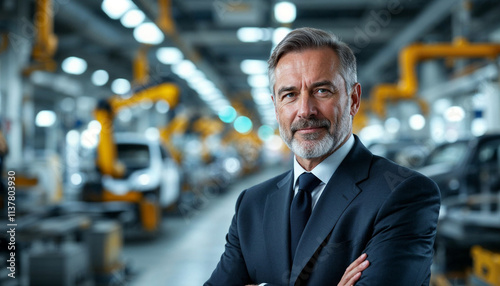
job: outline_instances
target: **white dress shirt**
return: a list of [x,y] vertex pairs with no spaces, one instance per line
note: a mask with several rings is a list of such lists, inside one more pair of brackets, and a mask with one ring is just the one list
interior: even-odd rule
[[[315,175],[322,182],[311,192],[312,200],[312,210],[313,210],[320,197],[323,192],[326,185],[341,163],[345,158],[354,145],[354,136],[351,134],[348,140],[337,150],[314,168],[311,173]],[[298,186],[297,182],[298,178],[302,173],[307,172],[297,161],[295,156],[294,165],[294,183],[293,187],[294,191],[294,196],[298,191]]]

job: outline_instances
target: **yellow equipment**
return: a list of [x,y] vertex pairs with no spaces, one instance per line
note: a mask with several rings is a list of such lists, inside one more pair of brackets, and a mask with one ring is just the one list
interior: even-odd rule
[[34,22],[36,29],[36,39],[33,46],[32,55],[33,58],[36,63],[28,67],[23,71],[24,75],[28,75],[36,70],[56,71],[57,66],[56,62],[52,58],[56,51],[58,42],[57,38],[53,32],[53,15],[52,0],[36,0],[36,9]]
[[500,252],[493,252],[489,250],[485,249],[480,246],[473,246],[471,250],[471,254],[473,259],[473,275],[477,278],[481,280],[481,282],[487,283],[490,285],[500,285]]
[[[145,89],[135,93],[131,98],[122,98],[118,96],[112,97],[106,101],[101,102],[95,110],[95,117],[101,126],[99,142],[97,148],[97,152],[96,165],[101,175],[115,178],[119,178],[123,176],[126,168],[117,160],[117,152],[115,143],[113,137],[113,120],[117,113],[122,109],[134,106],[142,102],[149,101],[154,102],[164,100],[172,107],[176,106],[179,100],[180,90],[175,84],[169,83],[164,83],[159,85]],[[160,209],[158,202],[144,196],[142,192],[131,190],[122,195],[116,194],[104,189],[99,197],[90,198],[90,200],[108,202],[115,201],[135,203],[139,206],[139,210],[142,227],[146,230],[151,231],[155,231],[159,225]]]
[[407,46],[400,52],[399,57],[400,78],[398,84],[381,84],[372,88],[371,99],[371,108],[379,117],[385,117],[385,105],[387,100],[417,100],[425,115],[428,109],[426,102],[421,99],[415,97],[418,89],[418,81],[415,69],[417,64],[421,61],[439,58],[484,58],[495,59],[500,53],[500,44],[480,43],[469,43],[465,38],[458,38],[452,43],[424,44],[417,43]]

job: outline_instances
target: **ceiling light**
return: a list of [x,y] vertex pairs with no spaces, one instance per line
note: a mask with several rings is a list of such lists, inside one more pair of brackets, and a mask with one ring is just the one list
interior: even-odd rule
[[135,6],[130,0],[104,0],[102,3],[101,7],[104,12],[112,19],[117,19],[121,17],[124,13]]
[[123,26],[127,28],[134,28],[141,24],[146,19],[145,15],[141,10],[137,9],[132,9],[128,11],[121,17],[120,21]]
[[423,115],[419,114],[413,114],[409,119],[409,125],[411,129],[416,130],[421,130],[425,125],[426,121]]
[[240,65],[242,72],[250,75],[253,74],[265,74],[267,71],[267,62],[263,60],[254,60],[246,59],[248,60],[243,60]]
[[272,39],[273,45],[276,45],[283,40],[286,36],[291,30],[292,29],[284,27],[280,27],[276,29],[275,29],[273,33],[273,41]]
[[445,119],[451,122],[459,122],[463,120],[465,116],[465,112],[463,108],[459,106],[452,106],[448,108],[447,108],[444,113],[444,117],[447,118]]
[[226,123],[230,123],[236,119],[237,113],[235,109],[231,106],[227,106],[221,110],[218,114],[220,120]]
[[176,64],[183,60],[184,57],[182,52],[177,48],[173,47],[162,47],[157,50],[156,54],[157,58],[161,63],[166,64]]
[[480,136],[486,133],[488,129],[487,123],[485,119],[483,118],[476,118],[471,121],[471,131],[474,136]]
[[62,63],[62,69],[67,73],[72,74],[79,75],[85,72],[87,68],[87,62],[81,58],[75,57],[72,56],[65,59]]
[[199,93],[200,98],[206,102],[210,102],[222,98],[222,94],[217,90],[216,91],[208,93]]
[[104,70],[97,70],[92,74],[91,79],[92,83],[97,86],[101,86],[105,85],[108,82],[109,78],[109,74]]
[[237,30],[237,36],[240,41],[245,42],[255,42],[259,41],[263,38],[264,34],[263,30],[261,28],[253,27],[242,27]]
[[143,23],[138,26],[135,28],[133,33],[134,37],[138,42],[146,44],[150,44],[154,45],[162,43],[164,39],[164,36],[162,32],[154,23],[149,22],[147,23]]
[[187,60],[183,60],[180,62],[172,66],[172,71],[176,74],[182,78],[186,79],[193,75],[196,71],[196,67],[191,61]]
[[262,125],[258,130],[258,135],[261,140],[266,141],[270,139],[271,139],[272,135],[274,135],[274,130],[271,126],[267,125]]
[[233,124],[236,131],[243,134],[250,132],[253,126],[252,122],[248,117],[244,116],[238,116],[240,117],[236,118]]
[[111,89],[113,92],[113,93],[121,95],[129,92],[131,87],[130,82],[127,80],[122,78],[118,78],[113,81],[111,85]]
[[257,88],[268,87],[269,85],[269,80],[267,76],[268,75],[264,75],[260,74],[262,75],[250,75],[247,80],[248,84],[253,88]]
[[41,127],[48,127],[52,126],[55,122],[57,117],[55,113],[55,112],[48,110],[43,110],[39,112],[38,112],[35,119],[36,126]]
[[274,9],[274,15],[276,20],[281,23],[291,23],[295,20],[296,16],[296,7],[293,3],[284,1],[285,2],[279,2],[275,4]]
[[268,104],[272,105],[273,102],[272,102],[270,93],[268,89],[266,88],[253,88],[251,91],[252,96],[255,103],[259,105],[268,105]]
[[154,141],[158,140],[160,138],[160,134],[158,129],[154,127],[150,127],[146,129],[144,133],[146,138],[149,140]]

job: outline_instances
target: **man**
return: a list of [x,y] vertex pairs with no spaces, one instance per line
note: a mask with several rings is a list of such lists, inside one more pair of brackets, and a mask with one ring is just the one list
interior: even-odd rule
[[[351,50],[334,36],[318,29],[302,28],[290,32],[274,50],[269,60],[269,73],[273,99],[281,136],[295,155],[293,170],[243,191],[237,200],[236,211],[229,230],[225,250],[217,267],[205,285],[241,285],[265,283],[269,285],[352,285],[428,285],[433,254],[433,246],[440,203],[439,190],[434,182],[420,174],[397,165],[368,151],[352,132],[352,118],[359,109],[361,88],[356,78],[356,60]],[[309,181],[318,181],[312,186],[302,186],[302,175]],[[371,264],[362,263],[367,258]],[[311,204],[303,207],[303,201]]]

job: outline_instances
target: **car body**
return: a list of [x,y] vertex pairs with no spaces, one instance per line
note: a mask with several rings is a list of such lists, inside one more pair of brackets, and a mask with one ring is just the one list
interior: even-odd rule
[[443,199],[456,196],[465,197],[469,195],[488,192],[497,192],[498,188],[500,173],[500,134],[490,134],[443,144],[435,148],[426,159],[423,166],[417,169],[420,172],[434,180],[438,184]]
[[109,176],[103,176],[103,188],[117,195],[124,195],[130,191],[136,191],[145,193],[154,192],[158,192],[160,207],[166,208],[174,204],[178,201],[181,190],[181,173],[178,165],[170,156],[159,140],[149,139],[144,135],[136,133],[117,133],[114,137],[117,149],[117,154],[118,160],[126,167],[125,175],[121,178],[113,178]]

